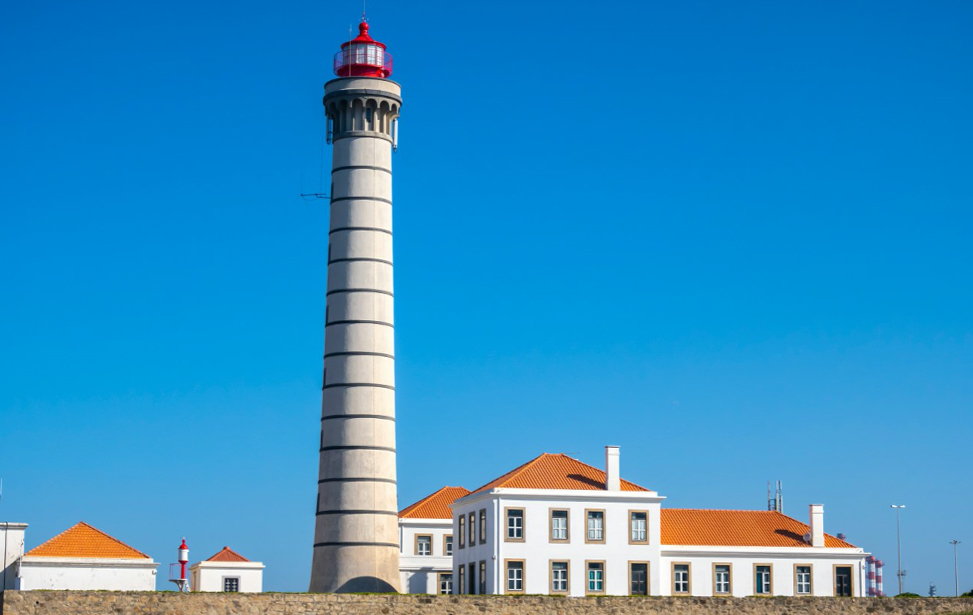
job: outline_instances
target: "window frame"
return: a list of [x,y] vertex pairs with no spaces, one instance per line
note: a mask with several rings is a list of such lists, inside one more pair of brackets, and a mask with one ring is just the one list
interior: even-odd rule
[[[452,580],[453,576],[453,572],[437,572],[437,595],[452,595],[454,586]],[[449,577],[449,592],[442,592],[443,587],[442,586],[444,577]]]
[[[240,584],[241,576],[223,576],[221,581],[222,589],[222,593],[240,593]],[[236,589],[232,590],[228,590],[226,586],[227,581],[235,581]]]
[[[548,537],[549,543],[570,543],[570,509],[566,508],[551,507],[549,510],[549,528]],[[555,512],[565,512],[565,538],[553,538],[553,521]]]
[[[649,510],[640,510],[634,509],[628,511],[629,530],[628,535],[629,540],[627,544],[634,545],[645,545],[649,544]],[[644,527],[645,536],[645,540],[637,540],[633,539],[633,515],[638,513],[645,514],[645,529]]]
[[458,516],[458,532],[459,538],[458,545],[454,544],[454,548],[463,549],[465,548],[465,539],[466,527],[465,523],[466,515],[462,514]]
[[[808,563],[795,563],[793,567],[794,569],[794,596],[813,596],[814,582],[813,565]],[[799,592],[799,579],[798,575],[799,573],[798,568],[808,568],[808,592]]]
[[[676,596],[692,596],[692,563],[683,561],[679,562],[671,562],[671,595]],[[676,585],[677,581],[676,576],[676,566],[686,566],[686,591],[676,591]]]
[[[607,577],[607,568],[605,560],[585,560],[585,595],[606,595]],[[600,564],[601,568],[601,580],[602,590],[591,590],[590,587],[589,573],[591,569],[591,564]]]
[[444,534],[443,537],[443,552],[444,556],[452,556],[453,552],[453,534]]
[[[413,552],[415,556],[428,557],[433,556],[433,536],[430,534],[415,534],[414,539],[414,550]],[[427,554],[421,554],[419,551],[420,538],[424,538],[428,539],[429,553]]]
[[[525,507],[513,507],[504,507],[504,518],[505,522],[504,527],[504,542],[525,542],[526,532],[526,511]],[[520,511],[521,526],[520,529],[520,538],[512,538],[509,536],[510,526],[509,522],[510,518],[510,511]],[[513,561],[520,561],[518,560],[510,560]]]
[[476,513],[471,511],[468,515],[469,519],[469,531],[468,542],[471,548],[476,545]]
[[479,544],[487,544],[487,508],[482,508],[479,512]]
[[[712,565],[713,596],[733,596],[733,567],[731,562],[714,562]],[[717,566],[725,566],[728,568],[727,573],[728,574],[727,583],[728,589],[724,592],[718,591],[717,572]]]
[[[773,589],[773,565],[768,563],[753,563],[753,595],[758,596],[771,596],[775,595]],[[769,570],[769,591],[765,593],[758,591],[758,567],[767,567]]]
[[[585,509],[585,544],[605,544],[607,531],[606,514],[605,509]],[[601,539],[590,539],[590,532],[588,522],[590,513],[601,513]]]
[[[646,560],[637,560],[633,561],[631,559],[628,563],[628,595],[642,595],[647,596],[651,595],[651,578],[650,574],[651,568],[651,562]],[[646,568],[646,577],[645,581],[646,589],[646,594],[632,594],[632,581],[633,565],[642,565],[644,564]]]
[[465,564],[459,564],[458,569],[458,576],[454,585],[454,594],[464,594],[466,590],[466,568]]
[[486,581],[487,577],[487,569],[486,560],[480,560],[479,564],[478,577],[478,595],[485,595],[487,592],[487,585]]
[[[526,587],[526,561],[523,559],[504,559],[504,583],[503,585],[505,594],[524,594]],[[519,563],[521,572],[520,578],[521,586],[521,590],[513,590],[509,589],[510,578],[509,573],[511,563]]]
[[[548,560],[549,584],[549,593],[553,595],[570,595],[571,578],[570,571],[570,559],[560,558],[556,558]],[[553,566],[555,563],[560,564],[565,564],[565,589],[561,590],[554,589]]]

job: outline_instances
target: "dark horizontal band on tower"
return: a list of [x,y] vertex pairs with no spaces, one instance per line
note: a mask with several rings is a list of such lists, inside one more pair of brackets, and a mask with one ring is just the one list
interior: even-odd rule
[[334,167],[332,170],[332,174],[339,171],[350,170],[373,170],[382,171],[387,173],[391,175],[392,170],[384,167],[369,165],[345,165],[347,166]]
[[387,326],[393,328],[395,328],[393,324],[382,321],[368,320],[340,320],[326,323],[326,327],[338,324],[371,324]]
[[391,205],[392,201],[389,199],[381,197],[359,196],[348,196],[344,197],[335,197],[330,199],[331,203],[350,200],[367,200],[383,202]]
[[325,353],[324,357],[325,359],[338,356],[371,356],[387,358],[394,360],[394,355],[384,353],[360,351],[344,351],[340,352]]
[[329,415],[322,417],[321,421],[341,419],[347,419],[362,418],[380,420],[385,420],[395,422],[395,418],[387,415],[369,414],[336,414],[334,415]]
[[332,229],[329,231],[329,235],[337,232],[346,231],[369,231],[380,232],[385,233],[391,235],[393,231],[377,227],[340,227],[338,228]]
[[318,481],[318,484],[337,482],[378,482],[392,484],[397,484],[396,479],[359,477],[353,478],[336,478],[322,479]]
[[391,137],[383,133],[376,131],[345,131],[341,132],[335,132],[332,138],[332,142],[348,138],[375,138],[384,140],[391,143],[393,141]]
[[384,294],[395,297],[393,293],[389,291],[377,289],[357,288],[352,288],[348,289],[338,289],[330,290],[326,292],[326,296],[338,293],[365,292],[370,292]]
[[324,389],[340,387],[372,387],[386,389],[394,391],[395,389],[394,385],[390,385],[375,383],[333,383],[329,384],[325,384],[323,388]]
[[391,92],[384,90],[378,90],[366,88],[342,88],[327,93],[324,98],[324,102],[353,98],[371,97],[372,98],[386,98],[401,104],[402,102],[401,97]]
[[345,546],[368,547],[380,547],[384,548],[391,547],[398,549],[400,545],[396,543],[376,542],[322,542],[313,544],[313,548],[324,547],[338,547]]
[[350,510],[329,510],[317,511],[316,515],[320,516],[340,514],[361,514],[384,515],[391,515],[398,516],[397,511],[378,510],[356,509],[352,509]]
[[320,447],[319,452],[339,450],[370,450],[396,453],[395,447],[387,447],[367,445],[336,445],[334,446]]
[[388,266],[393,266],[392,261],[384,259],[364,257],[353,257],[351,258],[339,258],[333,259],[328,262],[329,266],[331,264],[343,262],[354,262],[358,261],[367,262],[375,262],[390,265]]

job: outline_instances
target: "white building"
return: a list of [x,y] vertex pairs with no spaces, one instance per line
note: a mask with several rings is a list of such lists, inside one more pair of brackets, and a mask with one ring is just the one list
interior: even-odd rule
[[453,525],[451,505],[456,499],[471,493],[463,487],[444,487],[399,512],[400,573],[402,592],[417,594],[453,594],[453,565],[452,561],[453,545]]
[[26,553],[21,559],[20,572],[20,590],[83,590],[150,591],[155,590],[157,564],[147,555],[85,523],[81,522]]
[[206,560],[193,564],[190,568],[191,588],[192,592],[228,592],[257,593],[262,592],[262,572],[265,566],[260,562],[255,562],[248,560],[225,545],[222,550]]
[[773,511],[687,510],[662,509],[662,495],[619,478],[619,448],[606,447],[606,472],[564,455],[542,455],[453,502],[453,592],[469,594],[656,595],[732,596],[771,595],[863,596],[866,552],[823,531],[823,505],[812,505],[809,525]]
[[24,537],[27,524],[23,523],[1,522],[0,527],[0,557],[2,561],[0,565],[0,592],[7,589],[19,589],[19,563],[24,551]]

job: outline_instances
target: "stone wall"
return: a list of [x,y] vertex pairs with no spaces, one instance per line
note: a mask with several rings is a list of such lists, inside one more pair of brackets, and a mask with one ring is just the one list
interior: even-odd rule
[[959,613],[973,613],[973,598],[905,598],[901,599],[803,598],[784,597],[770,598],[623,597],[575,598],[533,596],[433,596],[411,595],[253,594],[181,594],[166,592],[8,591],[0,596],[1,615],[382,615],[785,615],[941,615]]

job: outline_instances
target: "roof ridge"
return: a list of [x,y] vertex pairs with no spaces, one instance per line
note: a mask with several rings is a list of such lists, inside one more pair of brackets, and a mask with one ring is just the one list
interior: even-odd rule
[[221,550],[206,560],[204,561],[224,561],[222,560],[216,560],[217,557],[224,553],[228,553],[236,557],[241,561],[250,562],[250,560],[235,551],[227,546],[224,546]]
[[438,498],[448,498],[450,495],[450,491],[457,492],[462,495],[457,495],[451,499],[447,505],[460,497],[464,497],[471,492],[463,486],[443,486],[432,493],[411,504],[398,512],[398,518],[447,518],[440,515],[429,517],[410,517],[408,516],[417,511],[424,506],[430,505]]

